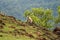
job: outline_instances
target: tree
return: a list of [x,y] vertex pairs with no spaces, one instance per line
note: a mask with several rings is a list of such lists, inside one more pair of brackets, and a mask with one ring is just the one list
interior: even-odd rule
[[[29,16],[31,17],[33,21],[36,25],[48,28],[54,27],[54,24],[57,24],[60,20],[59,16],[60,18],[60,7],[58,7],[58,14],[57,18],[53,16],[53,10],[51,9],[37,8],[33,8],[29,11],[30,10],[25,11],[25,15],[26,17]],[[56,20],[55,21],[55,19],[56,19]]]
[[58,6],[57,9],[57,14],[58,14],[56,18],[55,16],[55,20],[54,20],[56,27],[59,22],[60,24],[60,6]]

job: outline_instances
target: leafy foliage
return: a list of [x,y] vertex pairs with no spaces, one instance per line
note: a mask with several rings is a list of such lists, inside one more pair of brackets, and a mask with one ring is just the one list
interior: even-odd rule
[[60,23],[60,7],[59,5],[57,9],[58,15],[59,16],[55,17],[55,24],[56,24]]
[[51,9],[37,8],[32,8],[31,11],[27,10],[26,12],[25,10],[25,15],[26,17],[29,16],[31,17],[33,21],[36,25],[45,27],[50,28],[54,26],[54,24],[58,24],[56,23],[60,22],[60,17],[59,19],[60,15],[60,6],[58,6],[57,10],[58,8],[58,16],[56,17],[53,16],[53,10]]

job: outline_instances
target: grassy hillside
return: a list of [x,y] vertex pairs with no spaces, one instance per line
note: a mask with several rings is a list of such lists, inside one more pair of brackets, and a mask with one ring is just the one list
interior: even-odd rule
[[54,34],[50,31],[42,27],[38,27],[34,25],[32,26],[26,23],[16,19],[12,16],[8,16],[0,14],[0,40],[58,40],[56,39],[60,40],[57,35]]

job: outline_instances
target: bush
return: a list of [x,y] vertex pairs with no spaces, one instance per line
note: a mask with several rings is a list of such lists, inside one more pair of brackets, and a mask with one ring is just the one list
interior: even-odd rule
[[25,11],[25,17],[29,16],[30,17],[31,17],[33,21],[36,25],[48,28],[54,27],[54,25],[58,24],[60,21],[60,17],[59,19],[60,15],[60,6],[58,6],[57,12],[58,10],[58,15],[59,16],[55,17],[54,18],[53,11],[54,10],[50,9],[38,8],[32,8],[30,12],[30,10]]

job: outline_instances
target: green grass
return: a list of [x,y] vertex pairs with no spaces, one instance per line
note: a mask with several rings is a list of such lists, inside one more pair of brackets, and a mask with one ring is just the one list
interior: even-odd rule
[[[39,37],[37,33],[38,32],[40,32],[40,35],[46,34],[43,32],[45,31],[39,30],[38,31],[37,27],[33,28],[33,26],[29,26],[27,23],[28,26],[22,26],[14,22],[11,22],[13,21],[9,18],[5,16],[4,19],[5,19],[7,20],[3,20],[3,17],[0,15],[1,17],[0,18],[2,18],[1,20],[4,21],[2,22],[6,24],[2,26],[5,28],[1,29],[0,30],[6,31],[4,32],[9,32],[10,31],[15,32],[13,31],[17,29],[19,32],[21,32],[30,34],[35,38],[29,37],[31,36],[26,36],[26,34],[23,35],[19,35],[19,34],[16,36],[12,35],[15,33],[11,34],[13,33],[4,33],[0,32],[0,40],[37,40],[35,39]],[[44,37],[48,39],[46,40],[48,40],[50,39],[46,36],[40,36],[41,39],[42,38]],[[9,28],[10,26],[14,26],[15,28],[16,29],[12,28]],[[23,29],[27,32],[21,31],[23,30],[18,30],[19,29]],[[22,24],[22,22],[20,20],[19,22]],[[54,35],[53,33],[52,35]],[[1,36],[2,34],[2,38]],[[13,20],[14,20],[14,19],[13,18]],[[18,21],[18,20],[17,19],[17,21]]]
[[0,33],[0,35],[4,36],[2,37],[0,37],[0,40],[33,40],[35,39],[22,35],[18,36],[18,34],[16,37],[9,34]]

